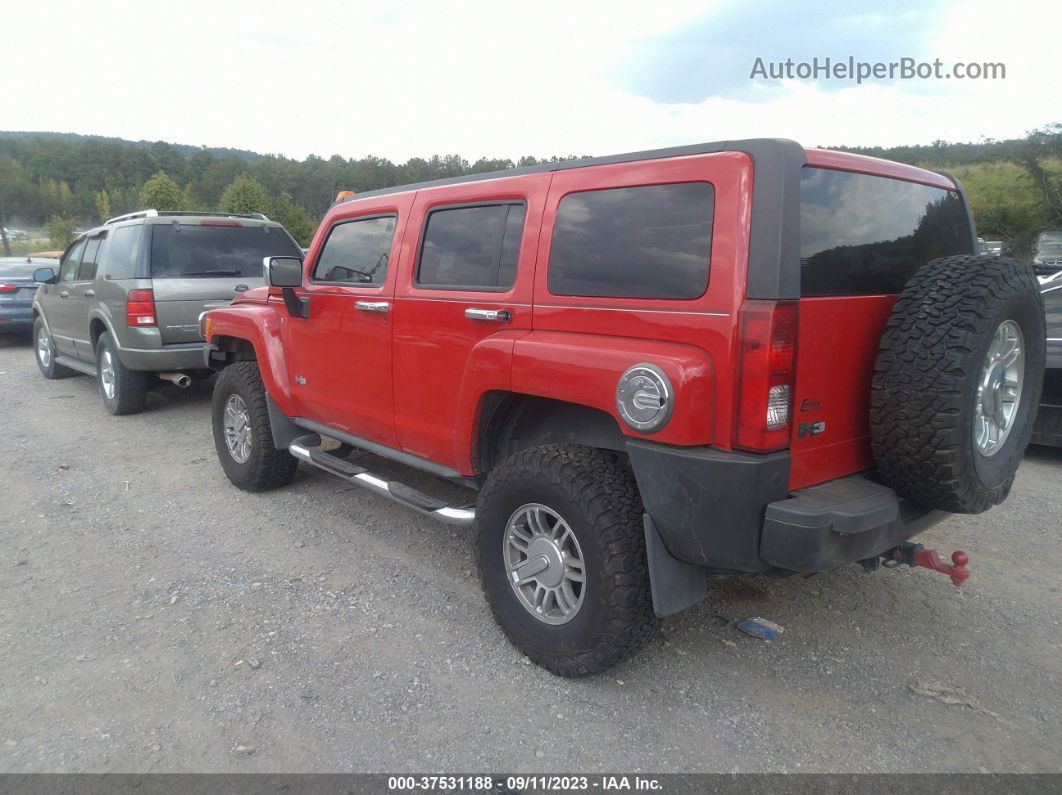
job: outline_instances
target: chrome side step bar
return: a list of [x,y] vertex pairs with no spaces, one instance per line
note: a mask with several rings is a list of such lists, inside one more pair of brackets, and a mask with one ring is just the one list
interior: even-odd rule
[[294,439],[287,449],[294,457],[338,477],[447,524],[466,526],[471,525],[475,518],[474,506],[457,507],[398,482],[385,480],[356,465],[318,449],[320,438],[318,434],[314,433]]
[[55,363],[77,371],[85,375],[93,377],[97,377],[97,368],[95,364],[82,361],[71,356],[63,354],[55,354]]

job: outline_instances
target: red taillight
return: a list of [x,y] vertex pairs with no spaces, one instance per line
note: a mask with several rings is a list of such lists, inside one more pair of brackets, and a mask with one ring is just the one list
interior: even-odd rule
[[786,448],[789,442],[793,392],[795,387],[796,344],[798,320],[798,305],[796,301],[750,301],[744,303],[740,312],[739,367],[739,396],[735,432],[735,446],[743,449],[764,452]]
[[200,226],[227,227],[242,227],[243,225],[238,221],[222,219],[218,220],[205,219],[200,222]]
[[127,325],[133,327],[148,327],[157,325],[157,319],[153,295],[153,291],[149,289],[138,289],[129,291],[127,299]]
[[18,292],[19,287],[15,285],[0,283],[0,293],[9,294]]

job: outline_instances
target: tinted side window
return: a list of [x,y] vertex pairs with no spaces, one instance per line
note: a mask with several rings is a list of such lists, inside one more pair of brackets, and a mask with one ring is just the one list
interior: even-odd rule
[[378,285],[384,282],[396,224],[395,216],[386,216],[342,222],[333,227],[318,257],[313,274],[314,281],[351,283],[361,285]]
[[678,299],[692,299],[704,294],[708,284],[712,221],[714,209],[714,187],[708,183],[696,182],[579,192],[566,195],[560,203],[554,228],[548,271],[549,293],[561,295]]
[[71,282],[76,279],[85,246],[85,240],[81,240],[76,243],[67,253],[61,263],[59,277],[59,282]]
[[120,279],[133,277],[135,273],[135,266],[139,248],[140,235],[143,225],[130,225],[116,228],[108,234],[108,240],[97,259],[105,275]]
[[431,212],[426,225],[417,273],[417,284],[421,287],[503,289],[511,287],[514,283],[526,208],[520,203],[443,209]]
[[958,192],[882,177],[810,167],[803,170],[801,182],[801,279],[803,296],[897,294],[918,267],[929,261],[944,256],[973,253],[973,238],[966,210]]
[[86,281],[94,279],[96,270],[96,263],[100,248],[104,240],[104,236],[89,238],[78,270],[77,281]]

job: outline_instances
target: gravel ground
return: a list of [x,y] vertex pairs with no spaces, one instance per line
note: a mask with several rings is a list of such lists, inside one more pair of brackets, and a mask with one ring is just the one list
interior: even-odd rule
[[[702,605],[666,621],[657,639],[639,656],[605,675],[578,681],[556,679],[516,652],[491,620],[473,570],[470,531],[442,526],[305,467],[290,487],[264,495],[247,495],[230,486],[216,462],[209,422],[210,385],[159,388],[144,414],[121,418],[105,414],[88,377],[48,382],[37,373],[28,339],[0,339],[0,404],[3,408],[0,540],[0,771],[384,771],[615,771],[1062,771],[1060,483],[1062,450],[1031,449],[1008,503],[982,516],[951,518],[922,537],[927,545],[970,552],[972,577],[960,590],[939,574],[907,568],[867,575],[854,566],[808,579],[720,581]],[[732,619],[759,615],[785,626],[785,635],[767,643],[736,631]],[[911,691],[917,683],[964,691],[971,705],[951,704]]]

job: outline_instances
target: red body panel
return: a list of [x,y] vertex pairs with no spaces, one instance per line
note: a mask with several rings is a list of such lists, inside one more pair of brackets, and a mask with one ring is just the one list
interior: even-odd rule
[[[797,489],[872,468],[869,445],[869,398],[873,366],[882,332],[896,296],[846,296],[802,299],[800,303],[795,394],[793,404],[790,487]],[[801,435],[801,427],[818,422],[826,423],[823,433]]]
[[[740,153],[724,153],[611,165],[555,173],[544,217],[540,263],[548,263],[552,229],[561,198],[572,191],[691,181],[709,181],[715,188],[714,217],[708,287],[703,297],[689,301],[560,296],[549,295],[546,268],[541,266],[536,272],[534,330],[596,335],[599,339],[613,338],[624,355],[611,361],[607,369],[591,359],[583,360],[581,376],[569,371],[567,376],[583,382],[571,388],[609,396],[605,406],[603,397],[595,404],[616,416],[614,393],[617,379],[627,367],[640,361],[652,361],[648,356],[638,358],[637,350],[650,351],[649,340],[688,346],[699,351],[707,365],[703,376],[714,381],[705,393],[718,395],[713,413],[693,400],[680,399],[677,405],[705,411],[705,421],[675,426],[675,418],[652,439],[678,445],[715,445],[730,449],[734,390],[736,386],[733,369],[737,311],[745,294],[752,168],[749,157]],[[525,358],[514,366],[514,383],[529,383],[540,380],[534,368],[544,368],[543,362]],[[621,423],[620,427],[628,436],[642,436]],[[566,357],[560,369],[569,366]]]
[[[551,174],[534,175],[423,189],[416,194],[399,263],[399,282],[395,297],[393,352],[394,356],[395,420],[399,444],[405,451],[471,474],[470,435],[455,433],[459,418],[465,425],[485,392],[509,389],[513,340],[531,329],[531,300],[538,245],[538,232]],[[505,292],[423,288],[416,285],[414,270],[426,216],[433,208],[496,200],[520,200],[526,204],[526,217],[514,286]],[[506,310],[512,318],[505,323],[466,318],[466,309]]]
[[851,153],[813,149],[806,149],[807,164],[811,166],[881,176],[928,185],[948,190],[954,190],[956,186],[953,180],[948,176],[917,167],[892,161]]
[[385,279],[381,285],[343,285],[314,283],[310,278],[310,269],[316,260],[316,250],[311,250],[303,286],[297,293],[310,301],[309,320],[295,320],[286,326],[283,344],[288,350],[289,381],[293,386],[293,401],[298,415],[355,436],[393,447],[398,447],[394,421],[395,414],[392,351],[392,314],[358,311],[357,301],[390,302],[393,298],[400,264],[399,256],[414,195],[403,193],[382,197],[374,202],[339,205],[318,231],[314,244],[319,248],[330,226],[337,222],[359,217],[395,213],[398,217]]

